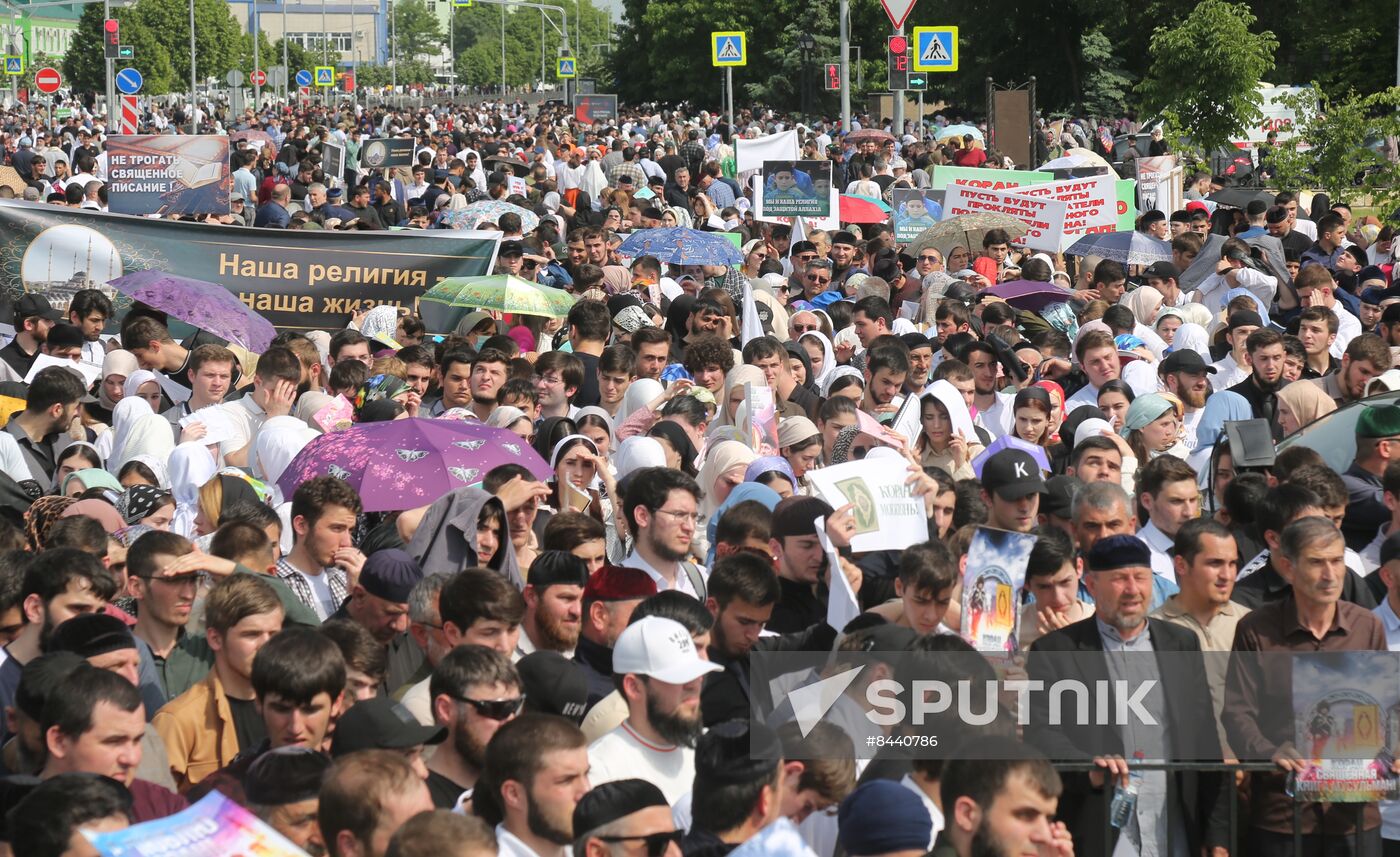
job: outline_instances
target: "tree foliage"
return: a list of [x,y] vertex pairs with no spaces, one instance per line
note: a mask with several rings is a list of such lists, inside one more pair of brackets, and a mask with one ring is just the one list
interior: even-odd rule
[[[542,24],[540,11],[528,8],[508,9],[504,13],[506,37],[506,83],[511,87],[531,86],[537,82],[558,83],[555,74],[561,39],[557,29],[561,18],[552,11],[548,13],[550,23]],[[482,5],[456,11],[453,17],[458,83],[465,86],[499,87],[502,75],[501,52],[502,6]],[[576,28],[580,26],[581,52],[576,56],[578,76],[598,78],[598,92],[612,92],[611,75],[597,46],[607,42],[608,14],[589,2],[571,4],[552,0],[555,5],[563,5],[569,16],[567,55],[575,55]]]
[[424,0],[397,0],[392,5],[394,12],[394,29],[393,36],[399,61],[438,55],[446,36],[434,12]]
[[[111,14],[120,21],[122,42],[133,46],[144,81],[142,93],[160,95],[182,87],[181,80],[174,71],[169,53],[163,43],[136,13],[135,7],[114,7]],[[88,48],[71,50],[63,57],[62,70],[66,84],[76,92],[104,92],[106,83],[105,62],[100,47],[103,43],[103,8],[99,3],[85,6],[72,44]],[[188,55],[186,51],[185,68],[188,73]],[[183,86],[189,85],[186,77]]]
[[1095,28],[1084,33],[1080,41],[1080,54],[1088,67],[1083,84],[1081,101],[1083,112],[1097,116],[1120,116],[1126,111],[1132,83],[1122,67],[1122,62],[1114,53],[1112,44],[1101,28]]
[[1262,119],[1261,99],[1256,87],[1272,67],[1277,41],[1271,32],[1252,33],[1255,17],[1247,7],[1223,0],[1202,0],[1182,23],[1173,27],[1156,27],[1149,46],[1151,69],[1137,87],[1144,109],[1165,117],[1171,129],[1187,136],[1205,152],[1229,145],[1232,138],[1240,137]]
[[1281,99],[1296,112],[1295,136],[1280,145],[1273,157],[1280,187],[1321,187],[1334,202],[1350,202],[1366,195],[1384,212],[1393,211],[1400,203],[1400,165],[1385,157],[1384,140],[1400,135],[1400,86],[1363,96],[1351,93],[1339,98],[1329,96],[1322,85],[1315,83],[1313,88]]
[[[239,25],[233,17],[225,0],[193,0],[195,15],[195,70],[200,82],[221,77],[239,64],[244,40]],[[139,0],[130,8],[137,21],[153,34],[159,34],[161,43],[165,46],[173,72],[178,77],[188,78],[190,66],[190,0]],[[144,56],[138,47],[137,58]],[[145,60],[140,60],[145,74]],[[128,38],[123,31],[123,42]]]

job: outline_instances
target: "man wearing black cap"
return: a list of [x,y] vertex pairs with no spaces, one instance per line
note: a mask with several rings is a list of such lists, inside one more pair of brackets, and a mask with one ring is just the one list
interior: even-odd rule
[[1037,525],[1040,496],[1047,488],[1039,465],[1031,455],[1019,449],[1008,448],[995,453],[983,464],[981,496],[989,512],[987,526],[1017,532],[1028,533]]
[[783,751],[777,735],[762,722],[745,720],[728,720],[715,725],[700,738],[696,747],[695,776],[690,805],[692,822],[682,845],[685,855],[722,855],[750,839],[780,815],[787,771],[782,759]]
[[582,560],[565,551],[542,551],[531,565],[529,579],[523,592],[526,609],[516,647],[516,660],[537,650],[556,651],[572,659],[582,626],[582,598],[589,579],[587,568]]
[[1209,379],[1214,391],[1226,390],[1245,380],[1249,374],[1246,343],[1249,335],[1263,326],[1263,320],[1256,311],[1238,311],[1231,314],[1228,319],[1225,340],[1231,351],[1219,360],[1212,364],[1217,372]]
[[1290,217],[1288,209],[1282,205],[1273,205],[1265,213],[1265,229],[1269,235],[1279,240],[1285,252],[1291,251],[1299,257],[1312,246],[1312,241],[1307,236],[1293,228],[1293,222]]
[[400,703],[384,696],[358,702],[338,718],[331,746],[331,755],[334,760],[360,751],[379,749],[397,751],[406,759],[421,779],[426,780],[429,774],[421,754],[424,746],[439,745],[447,738],[448,730],[441,726],[424,726]]
[[830,517],[833,511],[829,504],[817,497],[794,496],[784,499],[774,508],[771,528],[770,551],[776,558],[781,595],[765,627],[774,633],[783,634],[801,631],[825,620],[827,588],[825,582],[827,558],[813,523],[817,517]]
[[[669,805],[660,790],[650,782],[640,779],[624,779],[603,784],[585,794],[578,802],[573,812],[572,826],[577,836],[574,853],[580,857],[607,857],[619,853],[616,846],[630,849],[620,853],[644,853],[652,857],[681,857],[681,832],[676,830]],[[645,847],[637,849],[629,847],[639,844]]]
[[[1206,683],[1199,681],[1205,670],[1196,636],[1189,630],[1148,616],[1154,590],[1150,548],[1136,536],[1116,535],[1098,540],[1085,556],[1085,582],[1095,601],[1095,615],[1044,635],[1032,645],[1026,667],[1031,681],[1042,680],[1047,688],[1060,679],[1075,679],[1094,689],[1110,678],[1148,689],[1135,695],[1156,725],[1146,725],[1139,716],[1129,716],[1116,729],[1081,721],[1051,725],[1049,695],[1033,695],[1025,738],[1053,760],[1092,757],[1103,771],[1065,776],[1065,807],[1072,808],[1065,819],[1082,853],[1108,853],[1124,838],[1133,853],[1170,853],[1167,842],[1186,843],[1190,853],[1225,844],[1226,801],[1234,799],[1227,778],[1215,773],[1138,771],[1139,800],[1121,828],[1107,825],[1105,800],[1094,801],[1107,776],[1127,779],[1130,757],[1213,759],[1222,758],[1217,731],[1198,727],[1213,720],[1213,707]],[[1118,652],[1113,662],[1084,656],[1091,652]],[[1166,660],[1155,653],[1176,652]]]
[[13,306],[12,322],[15,332],[15,338],[0,351],[0,358],[13,369],[19,379],[23,379],[28,373],[39,353],[41,345],[46,341],[48,333],[55,323],[62,319],[62,313],[53,307],[44,296],[26,292]]
[[855,266],[859,251],[859,242],[850,231],[840,230],[831,235],[832,244],[828,254],[832,264],[830,290],[841,290],[846,280],[854,273],[868,273],[864,268]]
[[524,250],[523,244],[519,241],[514,240],[502,241],[499,249],[494,273],[519,276],[523,264]]
[[320,788],[331,763],[328,757],[318,751],[301,747],[285,747],[265,753],[254,762],[243,778],[245,799],[244,806],[256,816],[309,855],[324,855],[326,849],[317,820]]
[[421,566],[409,555],[401,549],[379,550],[366,559],[357,581],[347,598],[331,618],[349,619],[365,627],[388,651],[390,662],[384,690],[389,691],[401,687],[422,663],[422,650],[407,637],[409,593],[423,576]]
[[1206,363],[1197,351],[1187,348],[1172,350],[1159,365],[1158,372],[1166,391],[1172,393],[1183,403],[1184,409],[1183,421],[1184,441],[1188,449],[1194,449],[1196,441],[1196,428],[1207,399],[1211,392],[1209,376],[1218,373],[1216,367]]
[[446,729],[446,738],[429,759],[427,783],[435,806],[444,809],[454,809],[463,793],[474,788],[484,766],[486,746],[499,728],[519,714],[523,702],[520,677],[507,657],[483,646],[464,645],[456,648],[439,662],[430,679],[431,705],[435,724]]
[[1180,270],[1170,262],[1158,261],[1146,268],[1143,275],[1147,285],[1158,290],[1163,296],[1162,307],[1179,307],[1188,302],[1187,297],[1179,287]]

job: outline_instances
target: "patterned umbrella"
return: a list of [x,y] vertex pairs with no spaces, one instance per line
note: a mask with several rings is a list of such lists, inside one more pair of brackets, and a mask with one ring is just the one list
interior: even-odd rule
[[518,215],[522,220],[522,233],[529,233],[539,226],[539,216],[524,208],[498,200],[490,200],[471,204],[461,209],[448,209],[443,220],[456,228],[473,229],[478,224],[484,221],[496,223],[502,214],[511,213]]
[[981,141],[985,138],[983,134],[979,129],[974,126],[965,124],[956,124],[948,126],[937,132],[937,140],[942,141],[954,137],[961,138],[967,135],[971,135],[976,141]]
[[540,481],[551,477],[549,466],[524,440],[509,430],[492,428],[478,422],[438,419],[415,418],[359,424],[348,429],[318,436],[291,461],[278,483],[287,497],[302,483],[314,477],[330,475],[343,480],[357,491],[367,512],[400,511],[428,505],[457,488],[479,483],[489,470],[506,463],[521,463]]
[[909,247],[908,252],[916,257],[923,249],[936,248],[946,257],[951,246],[964,246],[970,248],[980,248],[983,235],[993,229],[1004,229],[1013,241],[1027,233],[1027,225],[1007,215],[985,212],[975,212],[945,219],[920,233]]
[[890,207],[882,201],[869,197],[858,195],[843,195],[839,196],[839,220],[846,223],[881,223],[889,219]]
[[640,230],[629,235],[618,248],[618,254],[634,259],[646,255],[654,255],[660,262],[681,265],[739,265],[743,263],[743,258],[738,248],[722,234],[681,227]]
[[844,138],[846,142],[857,144],[868,142],[879,144],[895,140],[893,135],[881,129],[865,128],[853,132],[849,134]]
[[507,313],[562,318],[566,316],[575,301],[573,296],[562,290],[540,285],[513,275],[493,275],[476,277],[452,277],[441,280],[421,297],[420,302],[437,303],[448,307],[491,310]]
[[1087,149],[1075,147],[1065,150],[1062,156],[1041,165],[1038,169],[1043,171],[1066,170],[1074,170],[1101,167],[1112,170],[1112,165],[1100,155]]
[[272,324],[246,305],[222,285],[183,277],[156,270],[143,270],[111,280],[106,284],[121,294],[160,310],[179,320],[220,337],[253,353],[261,353],[269,347],[276,332]]
[[1022,310],[1037,312],[1050,305],[1067,301],[1073,296],[1073,292],[1045,282],[1022,280],[1010,281],[982,290],[981,294],[998,297],[1013,307]]
[[1067,255],[1084,256],[1095,256],[1116,261],[1122,264],[1139,265],[1148,265],[1158,261],[1172,261],[1171,243],[1140,232],[1133,230],[1116,232],[1088,234],[1076,241],[1064,251]]

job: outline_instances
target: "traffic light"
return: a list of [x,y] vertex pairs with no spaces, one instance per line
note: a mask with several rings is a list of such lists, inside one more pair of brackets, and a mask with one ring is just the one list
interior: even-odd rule
[[825,89],[829,91],[841,90],[841,68],[839,63],[827,63],[825,66]]
[[119,59],[120,37],[118,19],[104,19],[104,56],[108,59]]
[[891,35],[887,41],[888,86],[891,91],[898,91],[908,89],[909,85],[910,59],[908,38],[903,35]]

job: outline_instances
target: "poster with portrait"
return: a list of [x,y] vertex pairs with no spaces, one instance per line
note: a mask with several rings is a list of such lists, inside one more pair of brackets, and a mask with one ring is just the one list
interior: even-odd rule
[[1295,778],[1293,793],[1297,800],[1341,802],[1366,802],[1400,798],[1400,780],[1390,771],[1395,744],[1400,735],[1400,662],[1388,654],[1358,651],[1299,655],[1292,657],[1292,679],[1295,732],[1294,746],[1309,766]]
[[1019,602],[1029,555],[1037,539],[1032,535],[979,526],[970,543],[962,590],[962,627],[964,638],[980,652],[1012,653],[1018,646]]
[[910,188],[895,188],[891,190],[892,216],[896,242],[906,244],[915,240],[920,233],[936,224],[942,217],[942,192],[936,192]]
[[762,209],[766,217],[828,217],[832,212],[832,164],[828,161],[780,161],[763,161],[761,176]]

